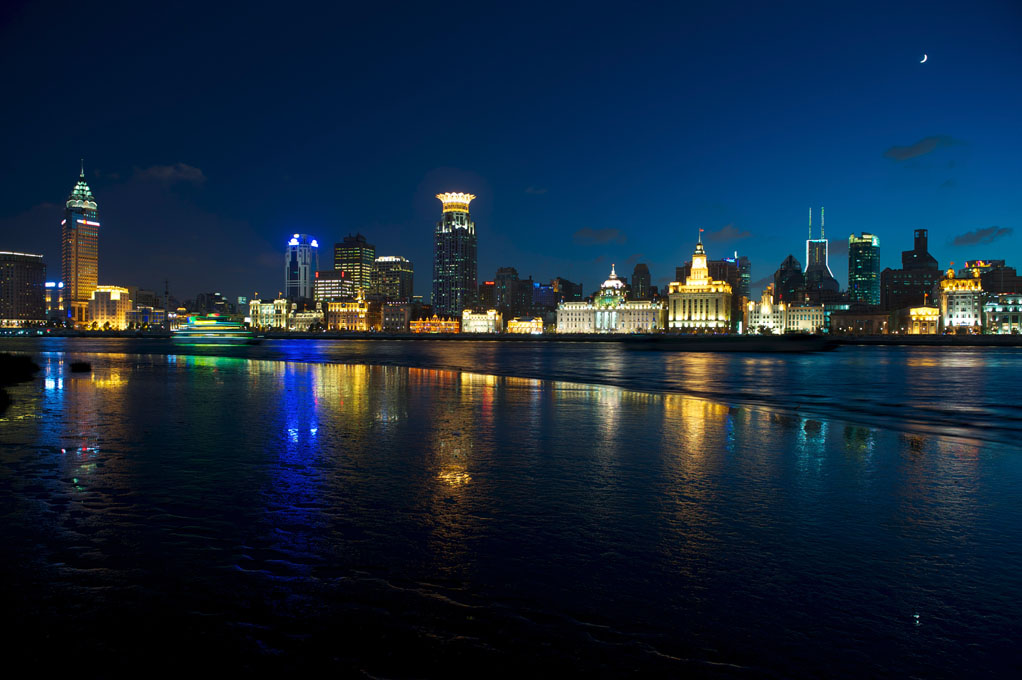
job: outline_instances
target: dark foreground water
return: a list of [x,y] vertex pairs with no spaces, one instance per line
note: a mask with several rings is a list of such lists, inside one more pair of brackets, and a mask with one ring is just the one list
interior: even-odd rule
[[[239,667],[256,674],[325,668],[377,677],[447,675],[468,668],[482,675],[654,674],[753,677],[926,677],[1007,676],[1018,672],[1022,575],[1022,456],[1016,407],[1022,363],[1013,351],[870,348],[803,357],[630,354],[617,347],[418,343],[280,343],[229,351],[253,358],[175,355],[167,347],[133,341],[0,342],[0,350],[33,351],[44,368],[39,380],[9,390],[16,402],[0,419],[0,607],[9,629],[0,640],[7,662],[22,658],[88,675]],[[92,374],[70,374],[71,357],[92,361]]]

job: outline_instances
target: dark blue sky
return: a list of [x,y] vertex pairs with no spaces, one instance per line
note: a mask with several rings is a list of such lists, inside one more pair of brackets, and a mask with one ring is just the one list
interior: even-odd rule
[[845,284],[847,236],[865,230],[880,235],[883,265],[896,266],[916,227],[930,229],[932,251],[942,265],[979,257],[1003,257],[1022,269],[1018,222],[1022,209],[1022,6],[1017,2],[836,3],[800,2],[427,4],[341,3],[330,10],[298,3],[180,4],[6,3],[0,11],[0,58],[5,76],[0,153],[6,168],[0,190],[0,248],[45,253],[52,278],[58,276],[60,208],[75,180],[81,155],[102,217],[100,283],[161,287],[164,276],[181,298],[209,289],[234,295],[271,295],[282,288],[284,246],[291,232],[309,232],[325,244],[360,230],[384,254],[403,254],[416,262],[416,292],[429,296],[433,224],[440,214],[437,191],[474,192],[481,281],[505,264],[543,281],[559,275],[595,288],[615,261],[626,276],[636,261],[646,261],[660,285],[690,256],[699,226],[704,228],[711,258],[738,250],[753,260],[753,280],[769,275],[789,252],[803,261],[808,207],[825,205],[834,273]]

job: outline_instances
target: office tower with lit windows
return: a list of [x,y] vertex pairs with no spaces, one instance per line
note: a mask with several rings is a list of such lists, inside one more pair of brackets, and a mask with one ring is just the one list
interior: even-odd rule
[[285,296],[288,301],[307,300],[312,300],[314,296],[314,288],[315,272],[319,269],[318,241],[306,234],[295,234],[288,242],[285,263]]
[[390,302],[409,302],[413,294],[414,271],[413,263],[404,257],[398,256],[382,256],[376,258],[372,274],[372,292]]
[[476,198],[473,194],[448,192],[436,195],[443,205],[442,218],[435,227],[432,296],[432,305],[438,315],[460,317],[462,312],[473,305],[477,289],[477,246],[475,226],[470,217],[469,203]]
[[62,243],[62,277],[65,284],[64,299],[66,318],[75,325],[88,323],[89,302],[98,282],[98,234],[100,226],[95,198],[84,178],[84,167],[65,204],[64,218],[61,223]]
[[933,293],[942,277],[937,261],[928,251],[928,230],[917,228],[914,232],[914,246],[912,250],[902,252],[902,267],[898,269],[885,268],[880,275],[880,300],[881,306],[886,312],[935,304]]
[[848,283],[848,294],[850,302],[871,306],[880,306],[880,278],[879,239],[874,235],[867,233],[863,233],[858,238],[854,234],[849,236]]
[[346,272],[356,290],[369,291],[372,287],[376,253],[375,246],[368,243],[366,237],[359,233],[353,236],[350,234],[334,246],[334,269]]
[[18,326],[28,323],[44,323],[47,318],[45,268],[42,255],[0,251],[0,326]]

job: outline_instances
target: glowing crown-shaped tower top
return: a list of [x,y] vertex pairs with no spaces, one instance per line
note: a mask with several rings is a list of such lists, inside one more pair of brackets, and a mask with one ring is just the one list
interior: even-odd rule
[[451,212],[456,212],[469,213],[469,203],[477,196],[467,193],[448,192],[435,195],[437,198],[442,201],[444,213]]

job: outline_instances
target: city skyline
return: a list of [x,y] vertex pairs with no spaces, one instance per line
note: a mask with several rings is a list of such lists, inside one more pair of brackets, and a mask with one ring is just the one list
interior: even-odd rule
[[[1006,3],[938,12],[910,6],[883,7],[883,22],[869,22],[864,11],[795,4],[776,14],[749,4],[723,14],[702,8],[650,8],[617,25],[610,7],[597,6],[584,21],[552,7],[537,24],[497,8],[459,20],[474,61],[422,50],[441,18],[407,8],[408,25],[384,38],[394,56],[365,62],[365,73],[331,101],[305,73],[309,65],[341,63],[383,32],[370,31],[335,52],[317,50],[287,31],[273,54],[253,54],[236,39],[212,31],[221,15],[159,17],[203,50],[251,58],[240,77],[213,93],[224,69],[171,49],[177,60],[163,56],[161,38],[133,47],[137,60],[118,60],[110,50],[134,40],[151,10],[92,16],[71,5],[67,12],[105,48],[99,53],[25,42],[43,31],[44,16],[27,4],[5,21],[3,56],[21,55],[33,66],[17,76],[22,106],[4,111],[6,127],[24,131],[3,141],[5,156],[17,170],[0,189],[0,224],[10,250],[43,253],[53,276],[58,246],[42,235],[56,222],[79,156],[86,158],[86,178],[103,208],[102,283],[126,282],[157,289],[165,278],[180,297],[217,289],[231,296],[279,290],[280,238],[306,232],[326,244],[360,231],[382,251],[429,263],[437,191],[473,192],[481,281],[505,265],[539,281],[561,276],[594,289],[612,261],[627,274],[637,261],[649,264],[652,285],[663,286],[689,255],[686,235],[701,226],[714,253],[753,253],[753,296],[789,252],[801,260],[806,205],[829,207],[830,267],[845,288],[848,235],[869,232],[880,237],[880,267],[895,267],[915,228],[929,229],[932,253],[941,264],[995,256],[1022,261],[1015,225],[1021,207],[1012,172],[1022,144],[1012,116],[1022,97],[1012,85],[1022,59],[1012,27],[1019,24],[1018,8]],[[452,83],[471,95],[464,106],[435,111],[384,104],[373,118],[344,103],[354,96],[385,103],[401,72],[398,101],[428,101],[445,77],[462,70]],[[69,85],[68,61],[92,73],[103,106],[65,111],[45,104],[46,93]],[[309,107],[254,106],[267,87],[286,87],[325,111],[344,110],[336,122]],[[256,11],[237,20],[257,36],[275,27],[271,17]],[[178,98],[153,108],[164,89],[163,76],[180,85]],[[298,15],[294,25],[316,36],[323,18]],[[428,297],[430,281],[420,275],[414,292]],[[138,82],[138,98],[116,89],[126,82]],[[368,8],[356,17],[369,27],[378,16]],[[613,26],[615,41],[592,41]],[[552,50],[559,59],[547,68],[545,55]]]

